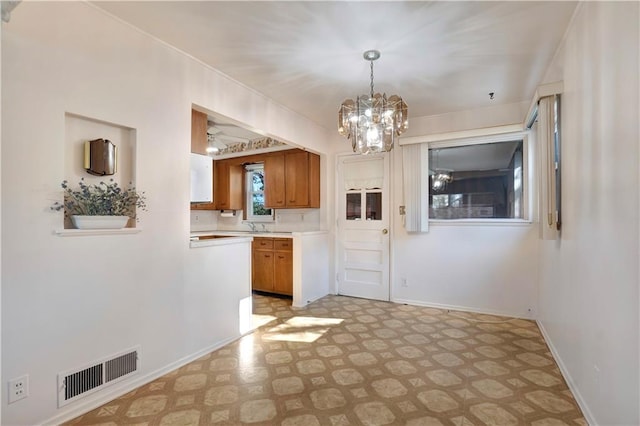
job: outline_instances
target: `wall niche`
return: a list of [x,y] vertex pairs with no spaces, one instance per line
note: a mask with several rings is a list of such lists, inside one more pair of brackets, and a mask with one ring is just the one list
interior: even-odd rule
[[[135,186],[136,142],[136,129],[102,120],[71,113],[65,113],[65,141],[64,164],[64,177],[74,189],[82,178],[89,185],[99,184],[101,181],[108,182],[112,180],[123,188],[127,188],[131,182]],[[84,142],[100,138],[109,139],[117,148],[117,169],[115,175],[97,176],[88,173],[84,168]],[[64,218],[64,229],[75,229],[69,218]],[[135,219],[130,219],[126,228],[136,228],[136,223]]]

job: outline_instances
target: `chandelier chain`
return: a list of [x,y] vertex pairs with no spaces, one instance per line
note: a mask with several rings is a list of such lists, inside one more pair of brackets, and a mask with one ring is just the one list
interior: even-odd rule
[[374,94],[374,83],[373,64],[373,60],[370,60],[370,96],[373,100]]

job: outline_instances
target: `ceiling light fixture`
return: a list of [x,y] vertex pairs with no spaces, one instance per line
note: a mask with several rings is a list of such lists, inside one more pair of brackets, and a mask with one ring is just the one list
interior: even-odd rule
[[399,95],[392,95],[387,99],[386,94],[374,93],[373,61],[377,60],[380,56],[380,52],[376,50],[369,50],[363,53],[364,59],[370,61],[370,95],[357,96],[356,100],[348,99],[343,102],[339,110],[338,132],[352,141],[353,152],[364,154],[390,151],[393,147],[396,138],[408,128],[408,107]]

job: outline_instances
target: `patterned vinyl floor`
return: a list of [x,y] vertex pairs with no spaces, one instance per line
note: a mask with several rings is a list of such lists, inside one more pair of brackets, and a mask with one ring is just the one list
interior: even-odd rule
[[74,425],[237,425],[243,424],[295,426],[337,425],[587,425],[534,321],[419,307],[338,296],[328,296],[302,309],[291,309],[290,300],[254,295],[255,320],[265,323],[253,333],[68,423]]

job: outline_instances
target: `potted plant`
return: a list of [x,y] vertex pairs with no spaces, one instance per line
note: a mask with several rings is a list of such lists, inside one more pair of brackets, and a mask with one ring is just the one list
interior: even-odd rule
[[70,218],[74,226],[79,229],[114,228],[124,228],[130,218],[135,219],[137,209],[146,210],[145,197],[144,192],[138,192],[131,183],[128,188],[124,189],[111,179],[108,183],[102,181],[98,184],[86,184],[82,178],[78,184],[78,189],[71,188],[65,179],[61,185],[64,190],[64,203],[55,202],[51,208],[57,211],[64,210],[65,216]]

